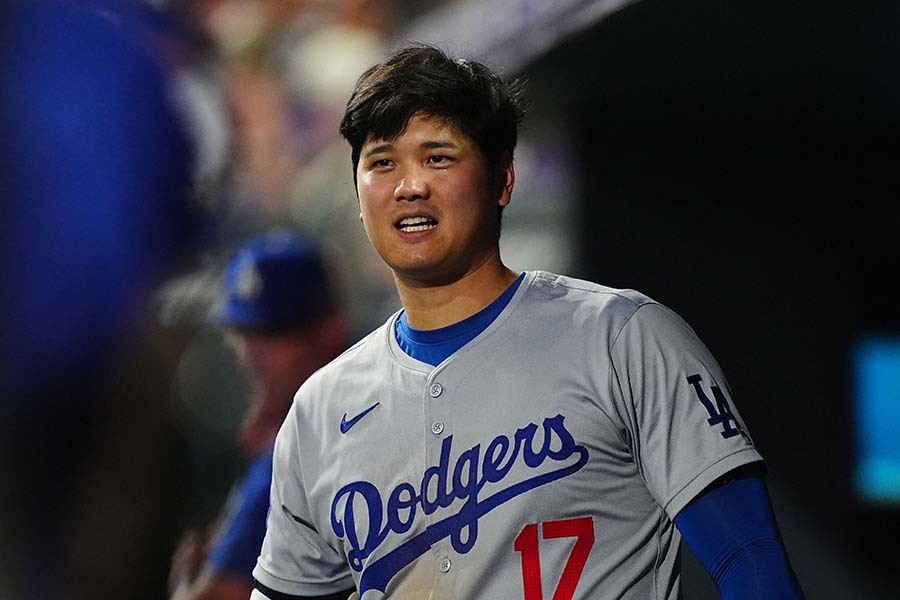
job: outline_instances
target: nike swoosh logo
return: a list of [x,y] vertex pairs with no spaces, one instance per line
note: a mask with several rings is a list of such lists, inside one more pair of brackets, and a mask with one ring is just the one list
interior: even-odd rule
[[373,410],[380,405],[379,401],[365,410],[355,416],[349,420],[347,420],[347,414],[344,412],[340,425],[340,430],[342,434],[346,433],[360,420]]

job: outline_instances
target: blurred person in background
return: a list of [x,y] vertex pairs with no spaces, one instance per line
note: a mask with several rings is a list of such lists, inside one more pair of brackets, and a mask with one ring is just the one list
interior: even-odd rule
[[0,598],[159,597],[152,582],[165,579],[153,570],[168,543],[159,522],[167,520],[171,450],[166,406],[157,401],[167,388],[174,347],[155,330],[147,309],[155,286],[190,263],[207,230],[209,215],[195,203],[196,139],[174,91],[188,49],[180,24],[149,3],[136,0],[28,0],[0,4],[0,183],[4,204],[3,278],[4,282],[3,396],[0,404],[0,472],[4,492],[0,501]]
[[341,293],[347,298],[348,318],[355,338],[361,337],[376,327],[400,305],[391,272],[372,248],[359,222],[347,219],[358,207],[353,178],[348,174],[345,144],[337,131],[346,101],[359,75],[374,61],[386,55],[391,44],[403,3],[394,1],[341,0],[330,4],[330,15],[309,16],[295,28],[279,48],[278,60],[281,65],[282,80],[292,102],[298,108],[303,135],[299,167],[288,188],[290,217],[315,231],[336,257]]
[[233,241],[273,226],[298,227],[313,234],[335,260],[335,293],[343,298],[350,335],[354,339],[367,333],[399,305],[391,273],[373,251],[359,222],[348,222],[344,215],[356,206],[355,188],[346,168],[347,157],[337,129],[347,97],[361,72],[387,51],[394,30],[398,6],[405,4],[394,0],[336,0],[329,2],[285,2],[281,0],[178,0],[174,3],[208,44],[210,70],[220,83],[230,116],[232,153],[228,185],[223,189],[221,217],[224,235]]
[[170,591],[172,600],[227,599],[248,599],[252,588],[252,571],[264,537],[268,510],[274,440],[298,387],[308,376],[342,352],[346,346],[345,322],[332,291],[329,271],[321,251],[311,239],[284,229],[252,236],[238,247],[226,269],[222,297],[214,310],[214,321],[225,329],[225,335],[251,385],[250,403],[240,430],[240,444],[247,462],[243,474],[234,487],[219,516],[209,531],[187,531],[173,558],[170,579]]

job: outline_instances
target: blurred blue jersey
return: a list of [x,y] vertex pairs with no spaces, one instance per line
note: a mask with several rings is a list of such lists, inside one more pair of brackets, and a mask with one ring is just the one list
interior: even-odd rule
[[108,0],[70,1],[37,0],[11,3],[3,7],[0,97],[3,169],[5,309],[4,363],[6,384],[28,396],[47,379],[91,368],[134,317],[151,288],[184,251],[199,222],[190,202],[192,150],[187,131],[173,104],[169,86],[177,50],[177,29],[144,3]]
[[256,564],[266,531],[266,522],[269,505],[273,466],[273,447],[270,447],[252,461],[230,500],[227,511],[210,554],[210,563],[213,571],[228,573],[242,578],[252,585],[252,571]]
[[[178,29],[145,3],[122,0],[8,0],[0,4],[0,192],[3,203],[3,345],[0,414],[0,473],[7,494],[0,520],[3,558],[0,597],[79,597],[65,592],[66,532],[70,531],[82,459],[94,445],[93,433],[112,399],[102,396],[113,378],[110,363],[145,318],[152,292],[190,252],[204,219],[192,205],[193,144],[169,92],[178,53]],[[137,515],[149,514],[155,507],[149,502],[129,508]],[[141,440],[153,449],[159,440]]]

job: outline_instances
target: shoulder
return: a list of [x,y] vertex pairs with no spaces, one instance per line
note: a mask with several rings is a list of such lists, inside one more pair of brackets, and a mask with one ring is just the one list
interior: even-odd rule
[[524,299],[529,304],[573,315],[577,324],[584,326],[595,324],[603,324],[606,329],[619,330],[645,306],[661,306],[658,302],[642,292],[632,289],[611,287],[583,279],[542,271],[535,271]]
[[591,305],[604,310],[622,311],[628,313],[633,312],[642,305],[655,302],[652,298],[637,290],[622,288],[616,288],[583,279],[542,271],[535,271],[530,286],[529,292],[540,297],[544,300],[558,299],[569,302]]
[[661,345],[694,346],[700,343],[694,330],[679,314],[666,305],[638,290],[612,287],[582,279],[536,270],[522,299],[521,322],[543,323],[544,334],[551,329],[571,342],[579,337],[589,340],[605,340],[605,346],[610,353],[615,348]]

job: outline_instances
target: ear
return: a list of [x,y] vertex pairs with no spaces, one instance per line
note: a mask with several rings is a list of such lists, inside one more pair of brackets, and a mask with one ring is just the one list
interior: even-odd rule
[[505,207],[510,203],[515,181],[515,171],[511,158],[507,157],[500,171],[498,185],[500,186],[498,200],[498,206]]

